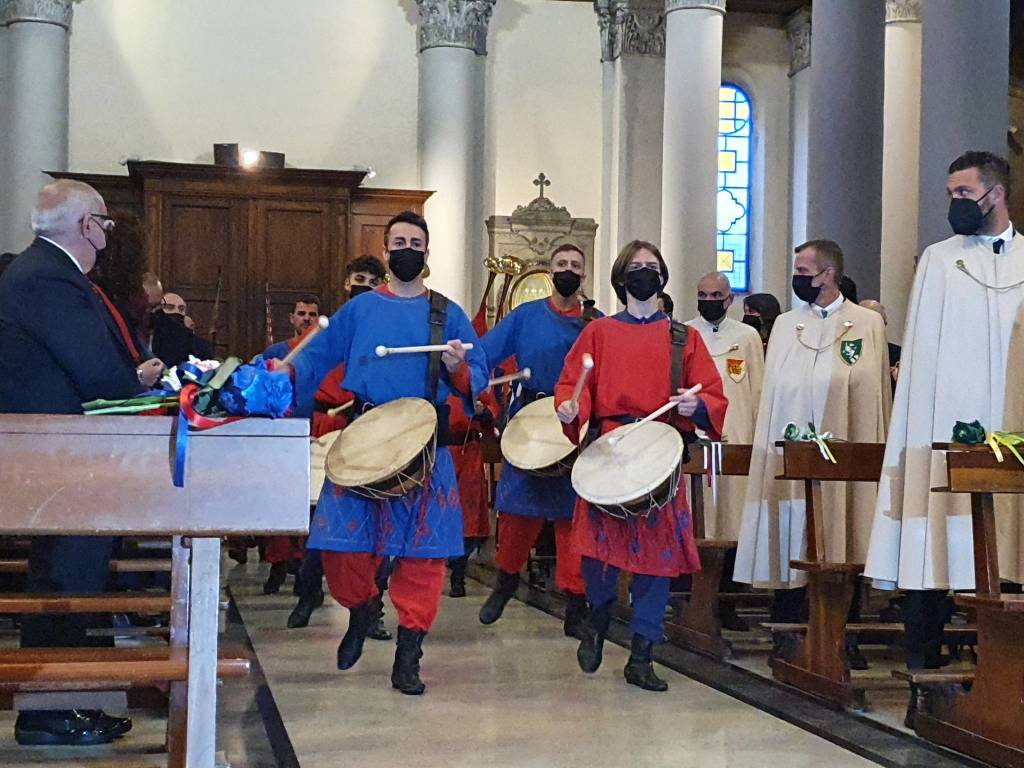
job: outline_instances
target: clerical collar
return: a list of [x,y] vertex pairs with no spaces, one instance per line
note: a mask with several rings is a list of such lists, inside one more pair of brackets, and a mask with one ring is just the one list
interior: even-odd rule
[[826,318],[833,315],[840,307],[845,300],[845,297],[840,293],[836,300],[825,307],[821,307],[815,304],[810,305],[812,310],[819,316],[823,318]]
[[[988,235],[980,234],[976,236],[981,242],[992,247],[996,253],[1004,252],[1007,244],[1013,239],[1016,233],[1013,223],[1011,222],[1005,231],[997,235]],[[996,243],[999,244],[997,249]]]
[[37,235],[38,238],[49,243],[65,253],[79,271],[80,273],[85,274],[85,271],[77,260],[68,250],[58,243],[47,237],[41,235]]
[[657,311],[653,314],[645,318],[638,318],[630,314],[626,309],[613,316],[619,320],[631,324],[644,325],[666,319],[667,315],[661,311]]

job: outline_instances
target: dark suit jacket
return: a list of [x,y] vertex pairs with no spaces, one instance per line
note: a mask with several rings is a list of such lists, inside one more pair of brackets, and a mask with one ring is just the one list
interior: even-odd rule
[[0,412],[69,414],[82,413],[81,404],[97,398],[118,399],[131,397],[142,390],[135,371],[136,367],[112,317],[90,283],[64,251],[38,237],[0,276]]

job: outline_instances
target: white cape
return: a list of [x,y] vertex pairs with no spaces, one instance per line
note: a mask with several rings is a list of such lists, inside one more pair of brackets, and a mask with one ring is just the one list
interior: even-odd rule
[[[1008,287],[1024,279],[1024,236],[1015,235],[1001,254],[995,254],[990,243],[977,237],[955,236],[926,249],[917,267],[907,317],[898,382],[865,573],[881,588],[973,590],[973,544],[969,496],[930,492],[931,488],[946,485],[945,460],[931,449],[932,442],[949,442],[955,421],[980,421],[987,430],[1003,429],[1004,399],[1011,332],[1024,295],[1024,286]],[[1018,549],[1018,557],[1001,559],[1003,577],[1018,580],[1022,572]],[[996,497],[1000,529],[1005,532],[1013,500]],[[1013,375],[1021,375],[1020,364],[1013,366]],[[1024,429],[1023,423],[1007,425],[1013,429]]]
[[[789,567],[790,560],[805,558],[806,551],[804,483],[774,479],[782,472],[782,449],[775,446],[790,421],[803,428],[811,421],[820,432],[830,431],[834,437],[854,442],[884,442],[891,403],[891,388],[884,323],[880,314],[845,301],[830,317],[821,318],[819,308],[805,304],[782,315],[775,321],[768,347],[764,384],[759,408],[735,568],[734,580],[763,588],[793,588],[806,582],[806,575]],[[834,483],[823,483],[822,496],[827,558],[835,562],[863,562],[870,530],[876,490],[875,483]]]
[[[753,437],[764,372],[764,349],[759,333],[751,327],[731,318],[724,318],[717,328],[700,316],[686,323],[699,332],[718,368],[728,402],[723,431],[723,441],[734,444],[751,444]],[[717,503],[709,490],[704,490],[705,532],[708,538],[731,540],[738,538],[747,483],[747,477],[732,476],[717,478]]]

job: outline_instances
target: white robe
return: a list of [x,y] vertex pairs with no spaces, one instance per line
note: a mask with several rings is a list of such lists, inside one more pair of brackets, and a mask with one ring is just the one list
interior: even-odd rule
[[[891,403],[891,392],[886,335],[882,316],[845,300],[837,311],[822,319],[819,307],[805,304],[776,318],[768,346],[764,383],[759,408],[735,568],[734,580],[763,588],[785,589],[804,585],[807,575],[790,567],[790,561],[806,557],[806,528],[804,483],[774,479],[782,472],[782,449],[775,446],[790,421],[803,428],[812,422],[819,432],[830,432],[837,438],[855,442],[884,442]],[[875,483],[831,483],[822,484],[822,498],[826,556],[832,562],[862,562],[867,548],[876,491]],[[859,340],[860,354],[854,362],[851,358]]]
[[[724,318],[717,328],[700,316],[686,323],[699,331],[717,367],[723,383],[723,389],[729,403],[724,422],[723,440],[735,444],[750,444],[753,439],[764,371],[764,349],[759,333],[751,327],[731,318]],[[727,476],[717,478],[717,504],[708,489],[704,493],[705,531],[707,538],[731,540],[738,538],[747,483],[747,477]]]
[[[1024,285],[1000,291],[985,287],[956,267],[960,260],[971,275],[990,286],[1005,287],[1024,280],[1024,237],[1018,234],[1009,241],[1001,254],[995,254],[990,241],[973,236],[955,236],[927,248],[918,264],[909,305],[895,400],[865,572],[879,588],[972,590],[974,586],[972,529],[969,496],[929,492],[931,488],[946,485],[945,458],[930,449],[933,442],[949,442],[955,422],[979,420],[988,431],[1003,429],[1004,395],[1011,331],[1024,295]],[[1019,559],[1001,558],[1003,577],[1018,581],[1022,571]],[[1005,531],[1012,499],[996,497],[999,528]],[[1012,429],[1024,428],[1024,424],[1008,425]],[[1018,364],[1012,374],[1022,375]]]

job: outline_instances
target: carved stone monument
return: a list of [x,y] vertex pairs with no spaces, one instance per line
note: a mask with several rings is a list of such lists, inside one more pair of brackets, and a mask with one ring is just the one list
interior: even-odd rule
[[490,216],[486,222],[489,246],[486,264],[491,272],[505,275],[501,291],[487,297],[488,322],[493,322],[503,301],[508,310],[524,302],[551,295],[552,285],[546,271],[552,251],[560,245],[570,243],[576,246],[585,254],[587,261],[587,275],[582,289],[589,298],[593,293],[594,267],[594,251],[597,223],[592,218],[576,218],[563,206],[558,206],[545,194],[545,190],[552,182],[542,172],[533,183],[539,190],[538,196],[528,204],[518,206],[510,216]]

